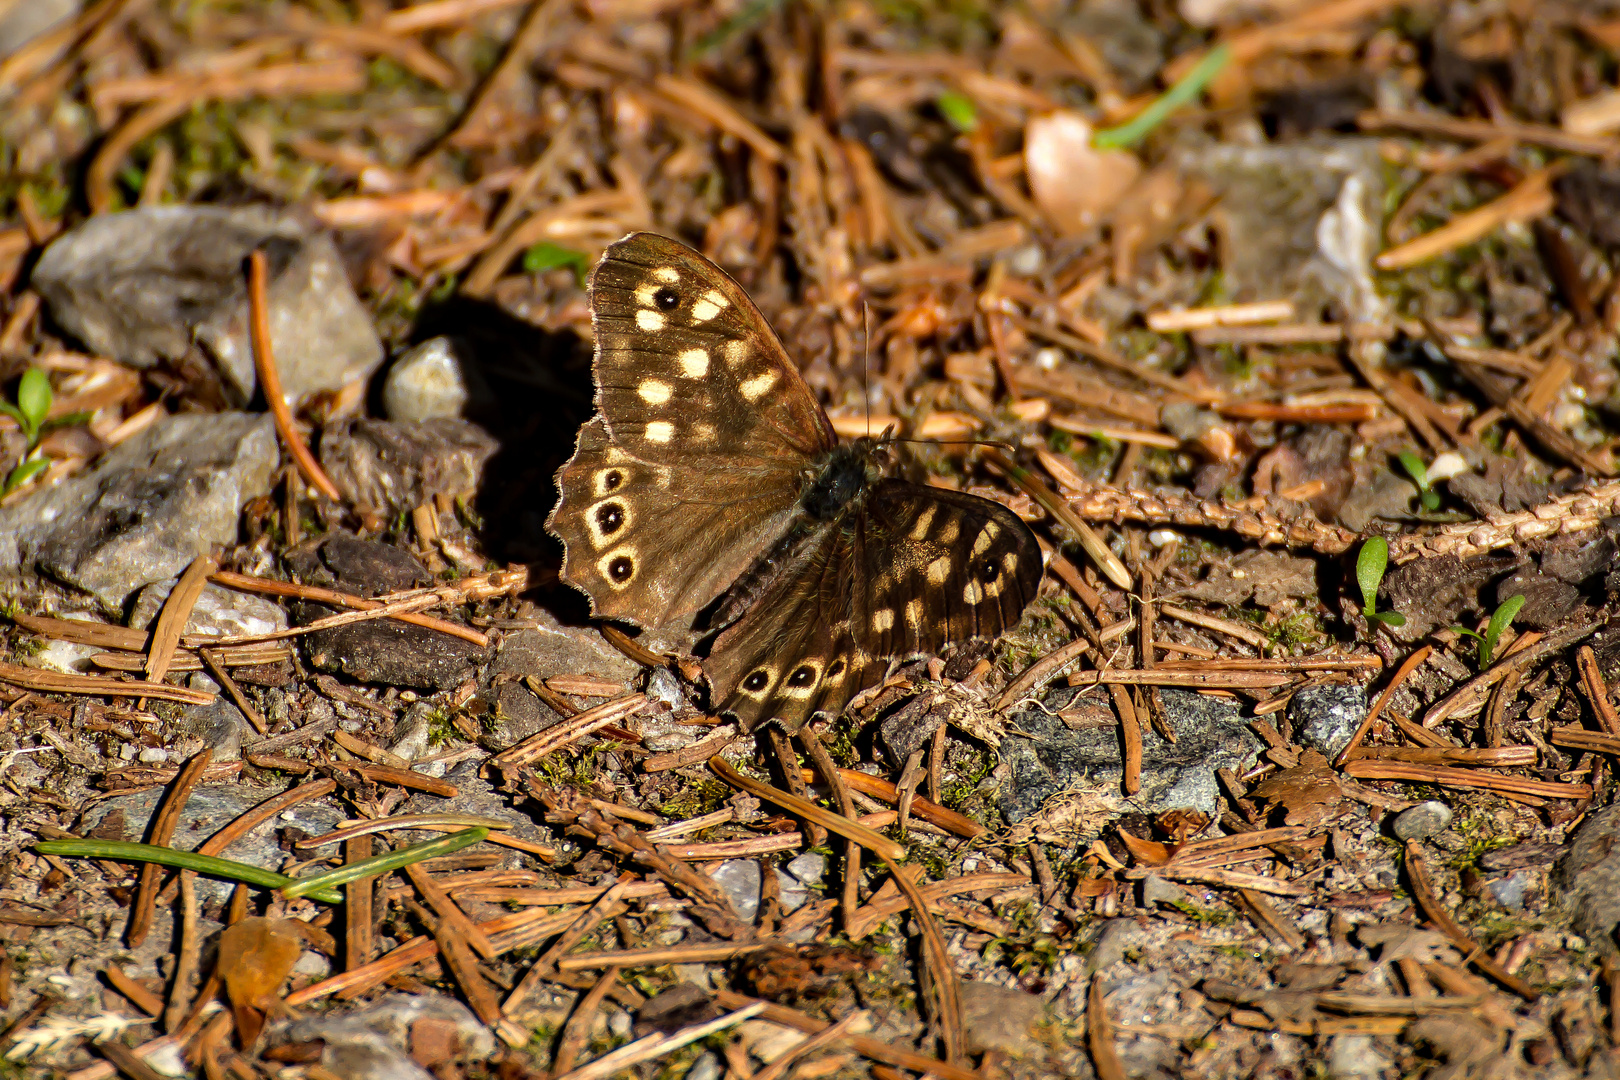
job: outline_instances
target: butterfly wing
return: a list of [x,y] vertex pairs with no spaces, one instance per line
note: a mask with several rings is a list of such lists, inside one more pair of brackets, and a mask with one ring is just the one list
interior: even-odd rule
[[749,728],[770,719],[793,731],[818,712],[837,713],[857,694],[884,678],[890,658],[929,655],[970,639],[993,639],[1016,624],[1038,588],[1043,568],[1038,544],[1027,526],[1006,508],[979,497],[883,479],[845,517],[827,524],[801,545],[757,602],[715,639],[704,667],[715,704]]
[[640,232],[609,246],[591,279],[598,415],[581,430],[575,454],[557,475],[561,499],[546,524],[566,545],[562,578],[590,596],[593,614],[653,628],[687,629],[693,617],[748,570],[783,535],[797,510],[802,471],[836,442],[829,422],[768,324],[740,287],[715,265],[678,241]]

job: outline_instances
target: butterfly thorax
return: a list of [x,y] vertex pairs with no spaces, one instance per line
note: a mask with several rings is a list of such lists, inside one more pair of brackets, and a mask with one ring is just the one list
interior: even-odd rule
[[716,631],[730,624],[743,614],[802,549],[808,540],[826,528],[838,528],[841,522],[860,511],[874,484],[881,479],[890,460],[887,441],[865,437],[836,445],[803,470],[798,514],[778,541],[758,558],[695,623],[699,629]]
[[828,451],[803,473],[804,480],[800,501],[803,512],[816,521],[833,521],[852,508],[857,508],[871,487],[884,473],[888,455],[885,444],[876,438],[864,437],[840,444]]

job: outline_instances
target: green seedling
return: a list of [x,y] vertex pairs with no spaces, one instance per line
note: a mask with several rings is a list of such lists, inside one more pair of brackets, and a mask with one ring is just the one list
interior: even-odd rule
[[1091,140],[1096,149],[1128,148],[1143,139],[1179,108],[1197,99],[1209,83],[1224,69],[1231,59],[1231,48],[1224,43],[1215,47],[1186,75],[1129,121],[1123,124],[1096,132]]
[[976,107],[971,99],[965,95],[954,91],[947,91],[940,94],[935,100],[935,104],[942,117],[957,131],[964,134],[970,134],[978,128],[979,122]]
[[1489,665],[1501,635],[1524,605],[1526,598],[1522,595],[1514,595],[1506,600],[1492,613],[1483,635],[1461,626],[1452,626],[1452,631],[1474,638],[1478,643],[1478,670],[1483,672]]
[[18,388],[16,404],[0,400],[0,412],[13,418],[19,425],[27,441],[27,447],[23,459],[7,476],[0,494],[9,494],[48,468],[50,462],[42,456],[34,456],[43,433],[52,403],[52,392],[48,376],[42,369],[31,368],[22,375]]
[[1356,576],[1363,600],[1363,615],[1369,622],[1378,621],[1390,627],[1398,627],[1406,624],[1405,616],[1397,612],[1377,612],[1376,607],[1377,593],[1388,564],[1388,543],[1381,537],[1374,536],[1364,542],[1359,552],[1356,564]]
[[572,268],[579,283],[583,285],[588,271],[588,260],[584,253],[547,241],[543,241],[532,246],[525,251],[522,264],[525,273],[536,274],[562,267]]
[[1426,465],[1418,455],[1410,451],[1403,451],[1397,455],[1397,459],[1419,490],[1421,505],[1425,511],[1432,512],[1438,510],[1441,500],[1439,493],[1435,491],[1428,477]]

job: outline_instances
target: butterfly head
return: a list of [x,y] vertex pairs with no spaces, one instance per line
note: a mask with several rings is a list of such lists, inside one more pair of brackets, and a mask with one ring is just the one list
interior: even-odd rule
[[889,462],[890,450],[883,440],[866,437],[840,444],[820,457],[813,466],[805,470],[800,503],[805,513],[815,520],[830,521],[859,504],[874,483],[884,475]]

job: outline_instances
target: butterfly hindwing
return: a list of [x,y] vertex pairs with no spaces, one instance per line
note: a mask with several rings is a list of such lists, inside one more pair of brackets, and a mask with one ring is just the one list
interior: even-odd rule
[[891,659],[928,655],[969,640],[994,638],[1014,626],[1038,588],[1042,570],[1039,548],[1028,527],[1005,507],[978,497],[883,479],[842,519],[829,525],[784,571],[753,607],[716,639],[705,667],[714,701],[748,727],[772,719],[792,731],[816,712],[837,713],[856,694],[883,679]]

